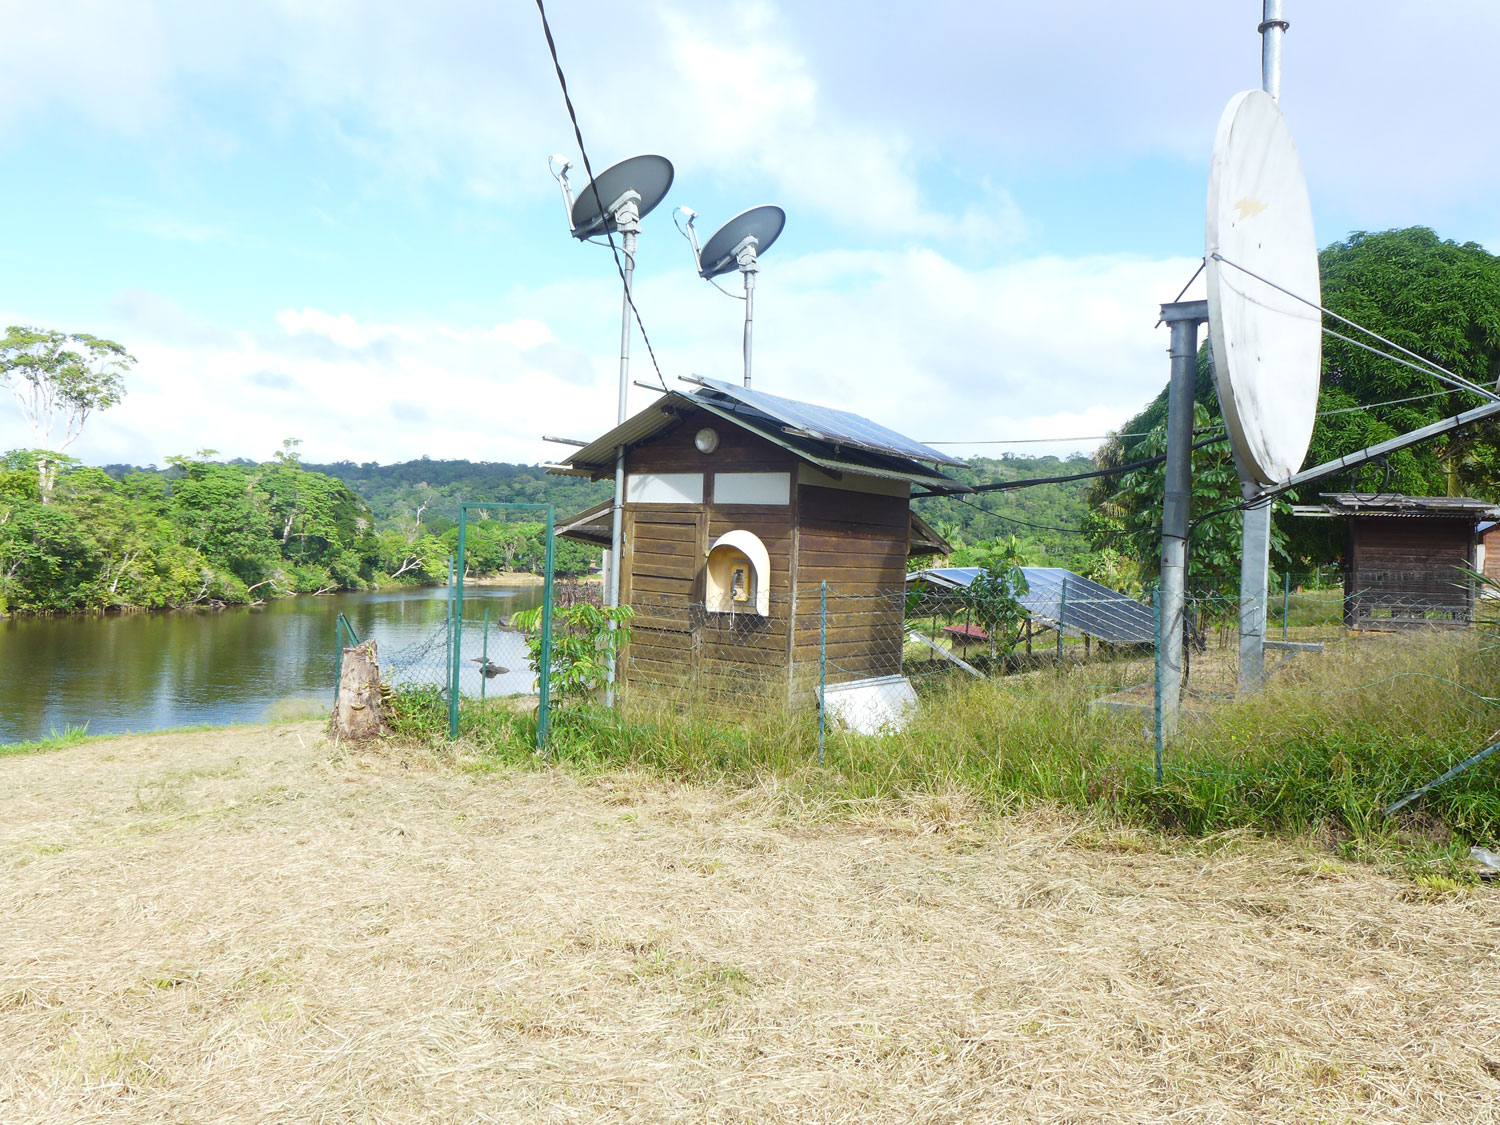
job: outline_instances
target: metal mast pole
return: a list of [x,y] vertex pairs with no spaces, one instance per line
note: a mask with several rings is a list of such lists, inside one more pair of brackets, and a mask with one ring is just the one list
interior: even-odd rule
[[1172,737],[1177,731],[1181,705],[1187,549],[1191,503],[1191,456],[1195,373],[1199,326],[1207,320],[1207,301],[1169,303],[1161,306],[1161,318],[1171,326],[1169,393],[1160,587],[1160,618],[1161,672],[1158,690],[1163,737]]
[[1281,0],[1263,0],[1263,19],[1257,29],[1263,40],[1262,62],[1263,90],[1276,100],[1280,97],[1282,49],[1284,36],[1289,24],[1283,17]]
[[743,271],[745,296],[745,313],[743,343],[744,375],[744,387],[748,389],[751,385],[753,308],[754,277],[756,271],[753,267]]
[[[622,236],[624,256],[624,289],[622,301],[622,316],[618,402],[618,422],[623,423],[627,417],[629,377],[629,353],[632,324],[632,285],[634,262],[640,225],[637,199],[627,198],[614,215],[616,227]],[[625,484],[625,449],[623,445],[616,448],[615,483],[613,502],[608,606],[615,609],[620,603],[623,533],[623,508]],[[615,662],[611,659],[606,670],[605,706],[613,705],[617,673]],[[617,627],[612,621],[609,628],[613,630]]]
[[744,387],[751,388],[752,331],[753,327],[753,296],[755,275],[758,271],[757,240],[753,237],[748,237],[738,249],[736,254],[738,267],[744,277],[745,301],[745,312],[743,346],[744,372]]
[[[1271,501],[1263,498],[1244,509],[1242,519],[1242,557],[1239,623],[1240,628],[1238,693],[1243,696],[1260,691],[1264,681],[1264,646],[1267,614],[1269,554],[1272,518]],[[1257,28],[1262,38],[1262,67],[1263,91],[1279,101],[1283,39],[1289,23],[1282,16],[1282,0],[1263,0],[1263,19]],[[1242,487],[1246,501],[1255,501],[1260,489],[1242,474]]]

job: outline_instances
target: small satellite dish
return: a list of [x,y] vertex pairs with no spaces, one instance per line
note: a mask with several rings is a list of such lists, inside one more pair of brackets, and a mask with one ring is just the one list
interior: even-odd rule
[[608,168],[580,191],[571,209],[572,235],[581,240],[616,230],[620,207],[631,193],[638,197],[636,201],[637,218],[644,216],[661,203],[671,186],[674,176],[673,164],[662,156],[644,155],[627,159]]
[[[618,404],[618,422],[625,423],[628,411],[629,353],[634,305],[632,291],[637,241],[641,227],[640,219],[661,203],[673,182],[674,170],[670,161],[658,155],[644,155],[627,159],[606,169],[573,200],[567,175],[571,164],[565,157],[555,156],[548,163],[560,187],[574,238],[584,242],[599,234],[621,233],[623,256],[616,250],[616,262],[622,281],[621,341]],[[623,538],[621,515],[623,498],[625,445],[616,450],[616,473],[610,554],[608,606],[620,605],[620,563]],[[612,702],[615,667],[613,660],[607,665],[605,702]]]
[[694,225],[697,213],[685,206],[677,209],[687,217],[687,226],[677,225],[692,247],[700,275],[722,290],[714,278],[734,270],[741,272],[743,278],[745,310],[743,338],[743,382],[747,389],[751,384],[754,281],[758,268],[758,257],[774,243],[785,227],[786,213],[778,206],[762,205],[743,212],[726,222],[700,250]]
[[1251,276],[1250,271],[1317,305],[1321,303],[1317,247],[1305,181],[1289,129],[1273,97],[1255,89],[1232,97],[1221,118],[1211,160],[1207,206],[1206,274],[1211,348],[1220,402],[1242,471],[1263,486],[1283,482],[1300,468],[1308,450],[1316,413],[1321,361],[1321,318],[1319,310]]
[[763,205],[745,211],[725,223],[707,242],[699,255],[700,276],[707,280],[742,267],[739,257],[749,238],[755,239],[753,249],[756,256],[767,251],[785,227],[786,215],[782,208],[772,205]]

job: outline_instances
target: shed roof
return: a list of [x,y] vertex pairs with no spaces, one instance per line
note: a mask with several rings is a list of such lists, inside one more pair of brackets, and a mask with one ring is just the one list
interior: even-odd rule
[[[1127,596],[1064,568],[1031,566],[1020,568],[1027,581],[1029,591],[1018,599],[1034,619],[1040,619],[1074,636],[1088,635],[1110,643],[1152,643],[1155,639],[1154,615],[1149,607]],[[981,567],[931,568],[908,574],[907,582],[923,578],[939,589],[966,589],[983,571]]]
[[[616,448],[639,446],[679,424],[685,409],[699,408],[771,442],[825,471],[861,475],[917,483],[938,492],[966,492],[970,489],[925,463],[958,465],[963,463],[850,413],[758,393],[729,394],[728,385],[702,380],[703,388],[696,392],[668,391],[653,404],[550,468],[551,472],[599,478],[613,472]],[[822,428],[810,428],[815,417]],[[887,449],[874,448],[883,442]]]
[[1376,517],[1469,518],[1476,520],[1500,517],[1500,508],[1490,502],[1468,497],[1431,497],[1396,494],[1371,494],[1335,493],[1322,494],[1327,503],[1314,505],[1293,505],[1292,512],[1296,515],[1314,517]]

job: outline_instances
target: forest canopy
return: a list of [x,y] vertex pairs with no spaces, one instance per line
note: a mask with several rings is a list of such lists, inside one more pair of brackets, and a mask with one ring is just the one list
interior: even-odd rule
[[[1477,244],[1444,241],[1428,228],[1418,227],[1374,233],[1359,232],[1320,251],[1323,305],[1333,311],[1483,387],[1500,383],[1500,259]],[[1451,416],[1480,403],[1475,394],[1455,390],[1435,378],[1334,338],[1325,337],[1317,420],[1304,466],[1316,465]],[[1500,423],[1485,422],[1321,481],[1287,496],[1292,502],[1315,502],[1321,492],[1351,491],[1500,498]],[[1089,532],[1096,547],[1125,547],[1155,567],[1163,474],[1159,466],[1116,477],[1101,478],[1088,489]],[[1335,521],[1298,518],[1283,504],[1276,510],[1274,566],[1299,572],[1337,560],[1342,545],[1342,529]],[[1129,464],[1162,451],[1167,404],[1166,389],[1121,428],[1121,433],[1151,435],[1111,439],[1096,455],[1104,467]],[[1240,501],[1226,443],[1194,452],[1194,518]],[[1212,517],[1195,535],[1193,569],[1203,577],[1229,576],[1238,565],[1238,513]],[[1205,441],[1224,429],[1207,343],[1199,351],[1195,388],[1197,437]]]

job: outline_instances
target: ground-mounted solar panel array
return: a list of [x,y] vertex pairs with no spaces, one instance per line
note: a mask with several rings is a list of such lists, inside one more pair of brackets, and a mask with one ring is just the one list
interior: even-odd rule
[[[1060,627],[1064,633],[1120,644],[1149,644],[1155,642],[1154,614],[1149,606],[1064,568],[1030,566],[1021,568],[1029,589],[1019,600],[1035,620]],[[916,572],[908,577],[908,582],[921,579],[938,589],[965,589],[983,572],[980,567],[936,568]]]

